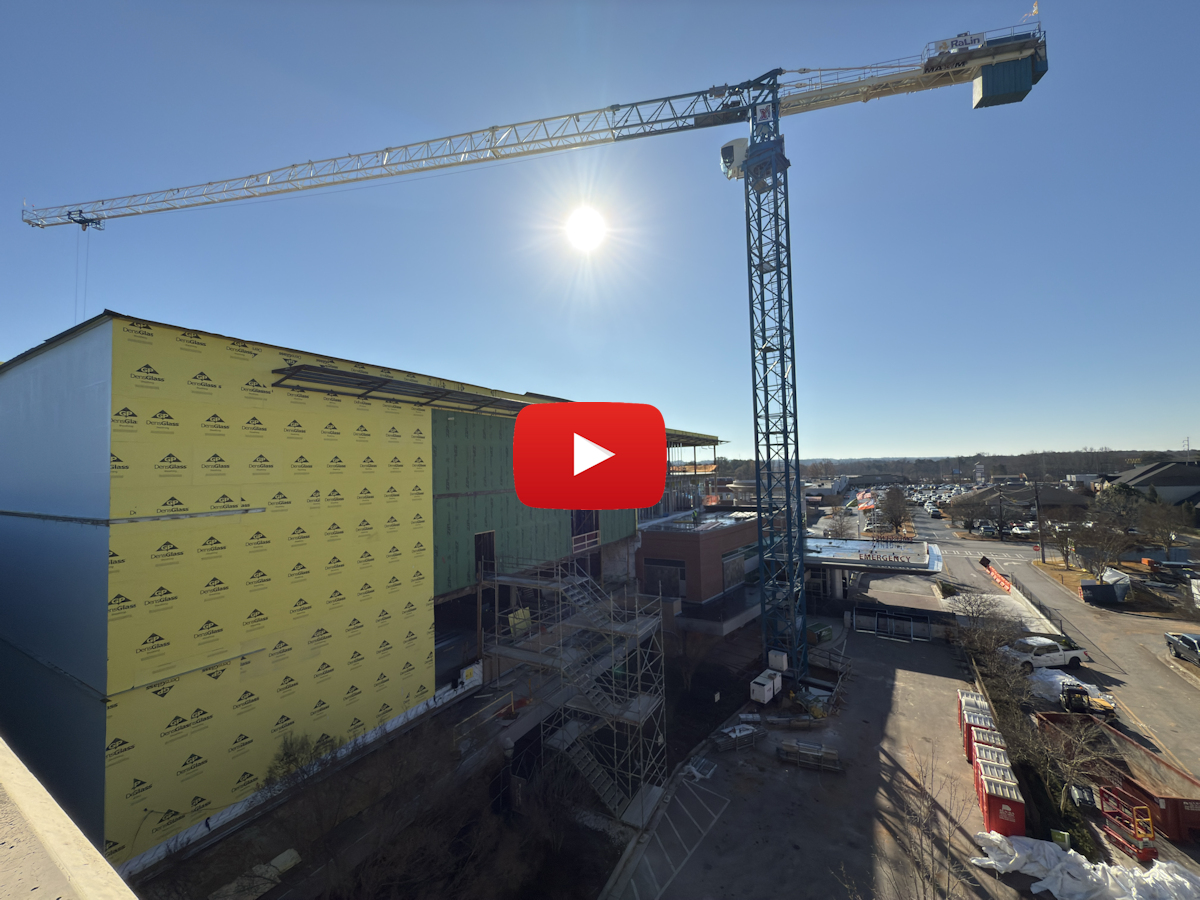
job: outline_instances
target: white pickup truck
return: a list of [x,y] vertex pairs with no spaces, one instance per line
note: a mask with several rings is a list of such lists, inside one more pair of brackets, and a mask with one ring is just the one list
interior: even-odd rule
[[1028,636],[1013,642],[1011,646],[1002,647],[1001,651],[1020,664],[1025,671],[1030,672],[1035,668],[1043,667],[1064,666],[1070,669],[1076,669],[1084,662],[1092,661],[1086,650],[1064,636],[1053,638],[1038,636]]

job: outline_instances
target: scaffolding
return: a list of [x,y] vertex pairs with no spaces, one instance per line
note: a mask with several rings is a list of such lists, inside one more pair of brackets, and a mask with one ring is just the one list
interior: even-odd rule
[[[613,817],[639,828],[645,825],[666,784],[665,691],[660,601],[623,590],[608,593],[588,575],[586,558],[569,557],[550,562],[500,558],[483,573],[485,585],[495,588],[494,622],[485,647],[497,677],[505,668],[525,664],[550,673],[559,680],[555,709],[541,721],[541,749],[563,754],[586,779]],[[501,607],[499,586],[507,585],[508,602]]]

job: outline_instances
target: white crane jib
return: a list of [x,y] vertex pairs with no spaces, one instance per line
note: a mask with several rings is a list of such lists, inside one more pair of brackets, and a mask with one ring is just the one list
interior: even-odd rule
[[[22,219],[36,228],[73,223],[102,228],[105,220],[161,211],[190,208],[397,176],[428,170],[495,161],[746,121],[750,112],[743,101],[750,81],[696,92],[488,128],[370,152],[290,165],[242,177],[89,202],[22,210]],[[781,116],[979,80],[982,68],[1040,55],[1042,70],[1035,68],[1034,81],[1045,71],[1045,39],[1037,23],[930,43],[921,55],[870,66],[841,69],[778,70],[785,77],[779,81],[779,112]]]

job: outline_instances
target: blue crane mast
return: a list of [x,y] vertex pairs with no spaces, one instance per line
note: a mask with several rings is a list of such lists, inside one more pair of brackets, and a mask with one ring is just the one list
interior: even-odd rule
[[747,122],[750,136],[724,145],[720,165],[727,177],[744,180],[751,340],[759,574],[764,661],[772,661],[772,651],[784,653],[791,675],[802,678],[808,672],[804,559],[806,520],[799,460],[795,342],[786,159],[780,121],[786,115],[965,83],[973,84],[973,109],[1021,101],[1047,71],[1046,38],[1038,22],[993,31],[970,33],[929,43],[919,55],[870,66],[832,69],[773,70],[754,80],[678,95],[501,126],[371,152],[291,165],[238,178],[78,204],[22,209],[22,220],[39,229],[68,223],[102,230],[108,219],[224,203],[420,172]]
[[745,196],[753,400],[759,584],[764,655],[770,662],[772,650],[784,653],[789,671],[800,678],[808,672],[804,559],[806,523],[802,481],[799,475],[799,424],[797,414],[795,335],[788,195],[788,162],[779,125],[779,78],[783,70],[774,70],[757,81],[749,91],[750,137],[743,150],[740,140],[722,151],[722,164],[728,175],[733,173],[727,158],[745,152],[740,164]]

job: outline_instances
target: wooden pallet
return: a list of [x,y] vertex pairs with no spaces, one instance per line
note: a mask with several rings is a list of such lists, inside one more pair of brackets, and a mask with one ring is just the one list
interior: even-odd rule
[[814,744],[791,740],[785,740],[776,750],[777,755],[781,760],[805,767],[826,771],[844,772],[837,750],[820,744]]

